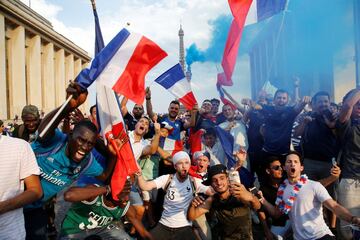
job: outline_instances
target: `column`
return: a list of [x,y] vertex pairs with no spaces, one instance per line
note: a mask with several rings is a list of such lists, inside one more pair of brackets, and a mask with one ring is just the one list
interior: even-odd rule
[[42,102],[42,98],[41,65],[41,39],[39,35],[37,35],[27,40],[26,59],[26,63],[27,69],[26,67],[27,91],[28,95],[27,96],[27,100],[28,104],[36,105],[39,109],[43,108]]
[[7,54],[8,62],[9,90],[9,94],[10,118],[14,118],[16,114],[20,116],[23,107],[27,104],[26,99],[26,91],[25,68],[25,32],[24,27],[19,26],[9,31],[10,38],[9,41]]
[[65,100],[66,95],[65,92],[66,85],[65,74],[65,54],[64,49],[59,49],[55,54],[55,89],[56,101],[55,99],[56,106],[60,106]]
[[74,80],[74,59],[72,54],[69,54],[69,55],[65,57],[65,82],[66,84],[70,81],[68,80]]
[[42,96],[43,102],[43,110],[46,114],[47,113],[55,108],[55,90],[54,57],[54,48],[53,43],[48,43],[45,45],[43,45],[42,50],[43,48],[42,55],[42,74],[43,98]]
[[5,27],[4,16],[0,14],[0,119],[6,119],[8,118],[8,114],[7,107],[8,105],[6,77],[6,61],[5,55],[6,57],[5,44],[6,41],[5,36]]

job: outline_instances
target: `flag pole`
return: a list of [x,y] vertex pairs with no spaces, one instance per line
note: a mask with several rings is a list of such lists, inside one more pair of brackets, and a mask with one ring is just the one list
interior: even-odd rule
[[70,101],[72,99],[73,95],[70,95],[53,117],[52,117],[50,121],[41,132],[39,135],[40,138],[44,137],[44,136],[51,126],[59,116],[61,113],[63,111]]

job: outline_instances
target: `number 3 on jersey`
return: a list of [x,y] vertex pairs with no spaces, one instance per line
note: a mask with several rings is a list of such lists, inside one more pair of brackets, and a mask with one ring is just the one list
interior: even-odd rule
[[167,193],[167,198],[170,200],[174,200],[175,196],[175,191],[170,189],[169,189]]

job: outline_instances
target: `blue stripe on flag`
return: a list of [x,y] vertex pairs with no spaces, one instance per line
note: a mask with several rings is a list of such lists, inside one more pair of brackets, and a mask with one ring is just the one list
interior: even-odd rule
[[79,74],[76,79],[80,86],[86,89],[92,84],[101,73],[108,63],[112,58],[128,37],[130,34],[130,32],[124,28],[107,44],[105,48],[104,48],[96,55],[91,64],[90,68],[83,69]]
[[169,69],[157,78],[155,81],[166,89],[168,89],[174,85],[177,82],[185,78],[185,77],[184,73],[180,64],[178,63]]
[[285,9],[286,4],[286,0],[257,0],[257,16],[258,22],[270,17],[276,14]]

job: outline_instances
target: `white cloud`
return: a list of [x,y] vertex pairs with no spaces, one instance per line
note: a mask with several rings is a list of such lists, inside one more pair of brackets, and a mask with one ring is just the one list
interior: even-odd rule
[[[98,14],[105,43],[109,42],[116,33],[129,22],[131,30],[141,33],[148,37],[160,45],[169,55],[173,61],[178,61],[178,48],[179,44],[178,35],[178,30],[181,22],[185,33],[185,47],[194,42],[202,49],[206,49],[208,47],[212,29],[208,21],[216,19],[220,14],[230,14],[230,12],[227,1],[211,0],[191,0],[187,1],[179,0],[167,0],[155,1],[150,4],[148,0],[124,0],[114,3],[111,9],[102,7],[103,2],[97,1]],[[54,4],[44,0],[31,0],[31,7],[52,22],[54,29],[87,51],[91,56],[94,48],[94,28],[92,20],[87,27],[83,28],[76,25],[76,15],[72,25],[66,25],[60,20],[59,15],[60,11],[66,11],[65,6],[60,6],[61,2]],[[215,87],[217,73],[217,69],[214,63],[207,62],[205,63],[196,63],[192,65],[193,78],[192,83],[194,92],[199,102],[207,98],[219,97]],[[154,107],[156,111],[165,112],[169,102],[173,97],[163,89],[155,84],[151,84],[154,97]],[[244,78],[249,77],[243,73],[248,71],[245,64],[238,64],[242,72]],[[237,96],[239,91],[234,87],[228,91]],[[149,74],[147,84],[150,84],[150,79],[154,79],[153,75]],[[240,95],[243,95],[243,88],[241,88]]]

